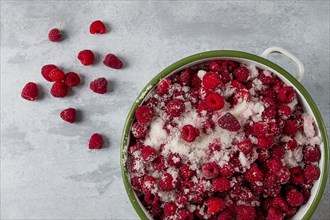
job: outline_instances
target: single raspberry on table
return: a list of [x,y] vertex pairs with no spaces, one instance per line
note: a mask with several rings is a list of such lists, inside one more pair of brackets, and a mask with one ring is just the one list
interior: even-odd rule
[[135,122],[132,126],[132,130],[131,128],[132,134],[133,136],[138,139],[143,138],[146,136],[148,129],[146,126],[138,122]]
[[229,112],[222,116],[221,116],[219,120],[218,121],[219,126],[224,129],[232,132],[236,132],[240,130],[241,127],[239,121]]
[[163,208],[164,212],[164,215],[167,217],[172,216],[177,212],[177,208],[178,208],[176,204],[173,202],[167,202],[169,203],[165,203]]
[[224,106],[225,102],[223,97],[218,93],[214,92],[210,93],[206,96],[206,97],[205,101],[208,106],[213,110],[221,110]]
[[104,143],[103,137],[98,133],[94,133],[90,138],[89,143],[89,149],[101,149],[103,147]]
[[224,192],[230,189],[230,184],[229,180],[223,177],[217,177],[212,180],[212,190],[215,192]]
[[51,93],[53,97],[59,98],[63,98],[63,97],[67,96],[68,92],[68,87],[64,82],[60,81],[56,81],[52,86],[50,92]]
[[277,96],[277,97],[281,102],[285,103],[289,103],[294,100],[294,99],[296,95],[295,91],[294,91],[293,87],[289,86],[284,86],[286,87],[281,88],[278,93]]
[[67,86],[70,87],[74,87],[80,84],[80,78],[78,74],[74,72],[70,72],[66,73],[65,77],[65,81],[64,81]]
[[170,101],[169,101],[166,106],[166,110],[167,114],[173,117],[179,117],[185,110],[185,105],[183,100],[179,99],[174,99]]
[[68,122],[70,123],[74,123],[76,120],[76,109],[72,108],[70,108],[63,110],[60,114],[60,116],[63,120]]
[[237,205],[236,208],[236,220],[254,220],[256,216],[256,213],[254,207],[245,205]]
[[60,29],[54,28],[50,30],[48,34],[48,39],[53,42],[57,42],[61,40],[62,35],[60,31],[58,30]]
[[225,208],[225,204],[223,200],[221,198],[217,197],[210,197],[205,200],[205,204],[207,208],[207,214],[212,215],[213,215],[220,212],[221,211]]
[[78,58],[83,65],[86,66],[91,65],[93,63],[94,59],[94,55],[92,51],[85,49],[87,50],[80,51],[78,54]]
[[214,162],[211,162],[207,163],[202,166],[202,170],[203,176],[207,179],[212,179],[218,176],[219,174],[219,169],[218,165]]
[[56,68],[52,69],[49,73],[49,78],[53,81],[61,81],[65,79],[65,73],[61,70],[59,68]]
[[183,127],[181,131],[181,135],[182,139],[183,139],[188,142],[192,142],[195,141],[195,140],[199,135],[200,134],[199,129],[198,129],[193,126],[189,124],[184,126]]
[[255,163],[251,165],[250,169],[248,169],[244,175],[244,178],[249,182],[257,182],[262,180],[263,178],[263,174],[259,169],[257,165],[257,163],[256,165]]
[[241,82],[246,82],[248,79],[249,75],[249,71],[246,67],[242,66],[234,70],[233,74],[238,81]]
[[245,155],[249,154],[252,150],[252,146],[253,147],[250,139],[246,139],[242,141],[241,141],[238,143],[237,144],[238,149],[244,153]]
[[53,64],[46,64],[48,65],[44,65],[41,69],[41,73],[42,75],[47,81],[52,82],[54,81],[49,77],[49,75],[52,70],[57,68],[58,67]]
[[103,64],[108,67],[115,69],[121,69],[123,66],[124,65],[121,59],[120,59],[115,55],[110,53],[106,55],[103,61]]
[[287,190],[286,197],[287,201],[291,207],[292,206],[297,207],[302,205],[303,204],[305,199],[304,198],[303,194],[301,192],[294,188]]
[[143,124],[148,124],[152,118],[153,117],[153,113],[152,109],[147,106],[143,105],[142,105],[138,107],[137,108],[135,112],[135,117],[137,120],[139,122]]
[[300,185],[304,183],[305,177],[304,179],[304,174],[301,168],[299,167],[293,167],[289,169],[290,173],[290,182],[292,182],[294,184],[298,184]]
[[208,89],[213,90],[215,89],[221,85],[221,79],[219,75],[213,72],[208,72],[203,76],[202,80],[204,88]]
[[104,34],[106,32],[106,28],[103,22],[99,20],[95,20],[97,21],[93,21],[90,26],[90,33],[93,34]]
[[90,88],[93,92],[101,94],[105,94],[107,91],[107,80],[103,77],[99,78],[98,78],[94,80],[90,83]]
[[166,78],[162,80],[161,80],[156,89],[156,93],[161,96],[165,95],[166,94],[167,94],[169,89],[172,84],[172,83],[171,79],[167,78]]
[[176,186],[176,182],[173,177],[170,173],[164,173],[160,178],[158,182],[158,187],[163,191],[169,191],[173,190]]
[[39,92],[38,89],[37,84],[33,82],[28,82],[23,88],[21,93],[21,97],[29,101],[34,101],[37,97]]
[[303,155],[305,160],[309,162],[318,162],[320,160],[320,156],[321,157],[319,148],[316,146],[313,147],[309,145],[305,145],[307,146],[304,146],[303,151]]
[[320,175],[320,170],[317,166],[311,165],[307,165],[304,170],[304,175],[307,181],[314,181],[318,179]]
[[156,157],[156,153],[155,149],[150,146],[144,146],[141,151],[141,155],[143,159],[143,160],[147,161],[151,161],[152,160]]
[[158,204],[159,200],[160,202],[160,198],[157,194],[149,193],[151,192],[147,193],[144,196],[144,200],[147,204],[151,205],[155,205]]

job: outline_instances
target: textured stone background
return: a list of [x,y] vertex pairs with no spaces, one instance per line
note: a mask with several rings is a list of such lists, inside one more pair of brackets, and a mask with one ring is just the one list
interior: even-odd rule
[[[122,127],[131,104],[138,93],[149,80],[165,67],[181,58],[199,52],[218,49],[234,49],[259,54],[268,47],[276,45],[285,48],[298,56],[305,65],[306,71],[302,84],[306,87],[319,107],[329,130],[329,1],[266,1],[229,1],[207,2],[199,1],[163,2],[103,1],[45,2],[1,1],[1,219],[136,219],[137,217],[125,193],[121,178],[119,163],[119,146]],[[66,71],[71,70],[82,74],[84,83],[80,88],[75,88],[73,94],[62,100],[52,98],[49,93],[50,85],[41,78],[40,71],[41,66],[48,63],[57,64]],[[79,51],[88,48],[96,52],[98,62],[106,52],[112,52],[121,56],[127,64],[125,69],[117,71],[104,67],[101,62],[85,68],[77,61],[76,56]],[[27,81],[36,81],[42,89],[42,99],[35,102],[28,102],[20,98],[21,89]],[[102,75],[110,80],[111,91],[103,96],[92,93],[88,88],[89,81]],[[62,121],[58,116],[60,111],[68,107],[76,107],[83,112],[81,122],[71,125]],[[106,149],[90,152],[87,147],[88,138],[92,132],[99,132],[108,137]],[[96,19],[105,20],[111,32],[102,36],[93,36],[88,33],[89,23]],[[330,197],[329,183],[321,202],[312,219],[330,219],[328,204]],[[47,40],[47,32],[54,27],[59,27],[65,31],[66,39],[60,43],[52,43]],[[279,56],[272,56],[271,59],[294,73],[296,69],[286,60]]]

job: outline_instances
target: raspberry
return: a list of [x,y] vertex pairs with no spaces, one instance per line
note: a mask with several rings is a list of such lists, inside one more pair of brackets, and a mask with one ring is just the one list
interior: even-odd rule
[[134,177],[132,178],[131,179],[131,184],[134,189],[138,191],[141,191],[141,186],[143,178],[141,177]]
[[177,211],[177,207],[174,202],[167,202],[169,203],[165,203],[163,208],[164,212],[164,214],[166,217],[173,216]]
[[185,181],[184,181],[181,183],[180,190],[183,194],[188,195],[191,193],[192,193],[194,186],[195,185],[194,182],[193,182],[189,180]]
[[255,164],[252,164],[249,170],[248,169],[244,175],[245,179],[250,182],[254,182],[261,181],[263,178],[263,174],[259,169],[257,165],[257,164],[253,163]]
[[[270,74],[268,74],[271,72],[267,71],[262,71],[264,72],[259,73],[258,78],[263,84],[268,85],[273,85],[277,83],[277,81],[275,77]],[[267,74],[264,73],[267,72],[269,73]]]
[[261,100],[265,107],[276,107],[276,103],[275,103],[274,99],[265,97],[264,96]]
[[246,82],[249,76],[249,71],[246,67],[242,66],[240,67],[239,67],[236,69],[235,69],[233,73],[236,78],[239,82]]
[[90,138],[89,143],[89,149],[101,149],[103,147],[104,143],[103,137],[99,134],[98,133],[94,133]]
[[317,146],[313,147],[308,145],[306,146],[304,146],[303,151],[303,155],[305,160],[309,162],[318,162],[320,159],[320,151],[318,147]]
[[270,87],[269,87],[267,88],[266,88],[262,90],[261,91],[261,95],[264,97],[271,99],[276,100],[276,93],[274,89]]
[[106,30],[106,28],[103,22],[99,20],[95,20],[97,21],[92,22],[90,26],[90,33],[93,34],[104,34]]
[[222,177],[228,177],[232,176],[235,172],[234,167],[232,163],[228,162],[228,163],[220,167],[219,168],[219,172]]
[[105,94],[107,91],[107,80],[103,77],[99,77],[101,78],[98,78],[94,80],[90,83],[90,89],[94,92],[100,94]]
[[285,123],[285,125],[284,130],[286,134],[290,136],[294,136],[297,133],[298,129],[296,122],[292,120],[287,120]]
[[68,93],[68,87],[64,82],[60,81],[57,81],[52,85],[50,93],[54,96],[52,97],[61,98],[65,97]]
[[192,213],[185,209],[183,209],[179,211],[177,215],[176,220],[193,220],[193,218],[194,218]]
[[183,206],[187,205],[189,201],[188,196],[181,192],[177,192],[175,196],[175,201],[176,201],[178,205]]
[[215,89],[221,85],[221,79],[219,75],[213,72],[208,72],[203,76],[202,80],[204,88],[208,89],[213,90]]
[[180,99],[174,99],[167,103],[166,108],[167,114],[173,117],[179,117],[185,110],[185,106],[184,102]]
[[221,147],[221,143],[219,139],[217,139],[213,140],[211,143],[210,141],[209,148],[210,152],[212,153],[216,151],[220,151]]
[[38,89],[37,85],[33,82],[28,82],[24,87],[22,90],[21,95],[21,97],[29,101],[33,101],[37,98],[38,94]]
[[65,77],[65,84],[69,87],[74,87],[80,84],[80,78],[78,74],[74,72],[68,72]]
[[177,168],[181,166],[181,158],[178,153],[170,153],[168,157],[168,163],[172,166],[177,167]]
[[207,89],[203,87],[200,87],[199,90],[199,99],[201,100],[205,100],[206,96],[211,93],[212,93],[212,90]]
[[236,208],[236,220],[254,220],[256,216],[256,213],[254,208],[250,206],[242,205],[237,205]]
[[166,167],[166,159],[162,156],[160,156],[156,158],[152,163],[155,170],[163,171]]
[[158,183],[158,187],[163,191],[169,191],[173,190],[176,186],[176,183],[171,174],[167,173],[164,173],[161,177]]
[[266,188],[271,188],[275,187],[276,183],[276,181],[277,179],[275,174],[271,172],[266,172],[268,173],[265,173],[264,177],[263,186]]
[[293,87],[289,86],[284,86],[286,87],[281,88],[278,93],[277,97],[281,102],[286,103],[290,103],[294,99],[296,95],[294,90]]
[[279,145],[276,145],[272,147],[271,151],[271,155],[275,158],[281,159],[284,158],[285,152],[285,148],[283,146]]
[[201,116],[205,116],[211,114],[212,111],[210,107],[205,103],[207,102],[200,102],[200,103],[197,108],[197,110],[196,110],[199,115]]
[[284,218],[284,217],[283,213],[276,209],[272,207],[268,210],[267,217],[267,219],[272,220],[283,220]]
[[225,104],[223,97],[219,94],[215,92],[211,92],[213,93],[209,93],[206,97],[206,101],[205,99],[207,105],[213,110],[221,110],[224,106],[224,102]]
[[181,72],[180,77],[180,81],[185,85],[190,85],[191,80],[191,76],[189,70],[184,70],[186,71]]
[[262,196],[267,197],[274,197],[279,194],[281,190],[281,186],[279,185],[274,185],[273,187],[269,188],[265,188],[263,193],[265,194]]
[[244,101],[249,102],[251,97],[251,96],[250,92],[245,89],[240,89],[235,93],[234,98],[234,103],[235,105],[240,102]]
[[135,117],[137,120],[139,122],[143,124],[148,124],[151,119],[152,119],[153,115],[153,110],[148,107],[144,105],[137,107],[137,108],[135,112]]
[[280,210],[285,213],[289,210],[289,206],[285,199],[281,196],[279,195],[275,197],[272,202],[272,206],[277,209]]
[[229,180],[225,179],[227,178],[222,177],[218,177],[214,179],[213,178],[212,184],[212,188],[214,192],[224,192],[230,189],[230,184]]
[[242,89],[246,89],[247,88],[243,85],[237,80],[233,80],[231,83],[232,87],[236,88],[238,90]]
[[73,108],[69,108],[64,110],[60,113],[60,116],[63,120],[68,122],[70,123],[74,123],[76,120],[76,110]]
[[303,172],[300,167],[294,167],[289,170],[290,172],[290,181],[295,184],[303,184],[304,182],[304,176]]
[[132,126],[132,134],[134,137],[138,139],[142,138],[146,136],[148,130],[147,127],[142,124],[138,122],[135,122]]
[[155,182],[156,182],[154,178],[151,176],[145,176],[142,182],[141,187],[142,191],[145,193],[150,193],[155,186]]
[[149,161],[155,158],[156,157],[156,153],[155,149],[150,146],[146,146],[144,147],[143,147],[141,151],[141,155],[143,159],[143,160],[148,161]]
[[294,139],[292,139],[287,142],[287,147],[292,151],[298,147],[298,144],[296,140]]
[[267,120],[267,119],[271,119],[275,118],[276,114],[275,108],[271,107],[266,107],[262,113],[262,119]]
[[232,132],[236,132],[240,130],[241,127],[239,122],[232,114],[228,112],[229,113],[227,113],[221,117],[218,121],[219,126],[222,128]]
[[288,202],[290,206],[294,206],[296,207],[301,206],[304,202],[304,197],[302,193],[301,192],[294,188],[287,190],[286,196],[287,202]]
[[60,41],[62,35],[60,31],[58,30],[60,29],[54,28],[50,30],[48,34],[48,39],[53,42],[57,42]]
[[190,169],[189,165],[185,164],[184,164],[180,167],[179,172],[179,174],[182,179],[187,180],[191,179],[195,174],[195,172],[194,171]]
[[253,193],[257,196],[260,196],[264,189],[263,185],[260,184],[259,186],[259,182],[251,182],[250,184],[250,188]]
[[318,179],[320,175],[320,171],[318,167],[313,165],[307,165],[304,170],[304,175],[307,181],[313,181]]
[[194,192],[189,195],[192,196],[192,202],[195,203],[202,203],[202,202],[204,198],[205,193],[204,186],[206,183],[205,181],[199,181],[195,186],[193,190],[193,191]]
[[298,209],[295,207],[291,207],[290,205],[288,212],[286,214],[286,218],[289,218],[295,215]]
[[222,83],[225,84],[231,81],[231,77],[229,73],[227,72],[222,71],[222,72],[219,73],[221,77]]
[[160,199],[158,195],[150,193],[146,193],[144,196],[144,200],[147,204],[151,205],[155,205],[158,204],[158,203]]
[[271,121],[267,123],[262,121],[258,121],[260,122],[256,122],[253,126],[253,129],[256,136],[261,137],[267,137],[271,136],[272,137],[277,134],[279,133],[279,129],[276,124],[275,122]]
[[277,176],[277,183],[280,184],[284,184],[288,183],[288,182],[290,178],[290,172],[288,168],[284,166],[280,169],[280,171],[276,174]]
[[217,220],[229,220],[234,219],[233,213],[228,209],[227,209],[223,210],[223,211],[219,213]]
[[221,69],[219,65],[216,61],[211,61],[208,66],[208,68],[212,71],[217,72]]
[[221,70],[231,72],[237,67],[238,67],[239,64],[237,62],[230,60],[223,60],[225,61],[221,61]]
[[198,75],[197,76],[197,72],[196,72],[192,74],[191,77],[191,87],[193,88],[197,88],[197,89],[201,87],[202,82]]
[[274,142],[274,137],[258,137],[258,146],[263,149],[267,149],[271,147]]
[[157,87],[156,89],[156,93],[161,96],[162,96],[168,93],[168,91],[172,83],[170,79],[168,78],[166,78],[161,81],[160,82]]
[[51,80],[54,81],[61,81],[65,79],[65,75],[63,71],[57,68],[53,68],[49,73],[49,75],[48,75]]
[[205,178],[208,179],[212,179],[218,176],[219,172],[219,169],[216,163],[214,162],[211,162],[204,164],[202,168],[202,172]]
[[269,159],[267,162],[267,166],[270,171],[274,173],[276,173],[280,171],[280,170],[283,166],[283,164],[281,160],[273,157],[274,158]]
[[220,198],[216,197],[210,197],[205,200],[205,204],[207,208],[207,214],[212,215],[213,215],[223,210],[225,207],[224,201]]
[[188,142],[192,142],[195,141],[195,140],[199,135],[200,134],[198,129],[189,124],[184,126],[183,127],[181,131],[181,135],[182,139],[183,139]]
[[94,59],[94,55],[92,51],[90,50],[83,50],[78,53],[78,58],[83,65],[86,66],[91,65],[93,63]]
[[107,54],[104,59],[103,62],[104,65],[114,69],[121,69],[123,66],[124,65],[121,59],[119,59],[116,55],[112,54]]
[[58,67],[53,64],[48,64],[44,66],[41,69],[41,73],[42,75],[47,81],[52,82],[53,80],[49,77],[49,73],[54,69]]
[[251,139],[246,139],[242,141],[237,144],[238,149],[244,153],[245,155],[249,154],[252,150],[252,144],[250,140]]
[[259,148],[257,149],[258,153],[258,160],[261,162],[265,162],[270,156],[270,155],[269,151],[264,149]]
[[278,114],[281,118],[285,119],[289,117],[291,115],[291,111],[292,112],[290,107],[286,105],[282,105],[278,107]]
[[215,124],[211,119],[207,119],[202,125],[202,129],[204,133],[209,134],[210,134],[215,127]]

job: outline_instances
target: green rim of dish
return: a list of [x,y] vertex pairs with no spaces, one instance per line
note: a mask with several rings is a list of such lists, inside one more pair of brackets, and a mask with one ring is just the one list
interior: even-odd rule
[[167,67],[154,77],[143,89],[133,104],[128,114],[123,130],[121,144],[120,157],[122,176],[125,188],[126,188],[127,194],[135,210],[141,219],[149,219],[140,205],[136,196],[131,187],[128,175],[126,168],[126,164],[123,164],[126,156],[124,150],[128,143],[131,125],[134,119],[134,114],[137,107],[142,103],[144,98],[161,79],[181,68],[193,62],[204,59],[213,58],[219,58],[223,57],[230,58],[241,58],[257,62],[267,66],[273,69],[282,75],[292,83],[301,93],[309,105],[316,118],[324,145],[324,162],[323,175],[319,177],[321,182],[317,190],[316,195],[309,209],[303,217],[303,220],[307,220],[311,218],[319,203],[323,194],[326,185],[329,166],[329,154],[327,133],[325,125],[319,110],[312,98],[303,86],[288,72],[276,64],[266,59],[253,54],[239,51],[225,50],[220,50],[216,51],[210,51],[196,54],[182,59]]

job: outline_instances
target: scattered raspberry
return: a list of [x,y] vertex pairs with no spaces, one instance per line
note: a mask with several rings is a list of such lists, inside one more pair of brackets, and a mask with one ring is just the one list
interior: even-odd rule
[[158,183],[158,187],[163,191],[169,191],[173,190],[176,186],[176,184],[171,174],[167,173],[164,173],[161,177]]
[[103,62],[103,64],[111,68],[116,69],[120,69],[122,68],[124,64],[123,64],[122,60],[119,59],[116,55],[112,54],[107,54],[104,59]]
[[144,147],[143,147],[141,151],[141,155],[143,159],[143,160],[148,161],[149,161],[155,158],[156,157],[156,153],[155,149],[150,146],[146,146]]
[[188,142],[193,142],[198,137],[200,133],[198,129],[189,124],[184,126],[183,127],[181,131],[181,135],[182,139],[183,139]]
[[318,147],[313,147],[308,145],[303,148],[303,151],[304,159],[309,162],[318,162],[320,159],[320,151]]
[[214,192],[224,192],[230,189],[230,184],[229,180],[225,179],[227,178],[222,177],[218,177],[214,179],[213,178],[212,184],[212,188]]
[[165,204],[163,208],[164,210],[164,214],[166,217],[171,216],[173,216],[177,211],[177,207],[174,202],[169,202]]
[[256,213],[254,208],[250,206],[242,205],[237,205],[236,210],[236,220],[254,220],[256,216]]
[[288,118],[291,114],[291,108],[289,106],[285,105],[282,105],[278,107],[278,113],[280,117],[284,119]]
[[22,90],[21,95],[21,97],[29,101],[33,101],[37,98],[38,94],[38,89],[37,85],[33,82],[28,82],[24,87]]
[[42,75],[47,81],[52,82],[54,81],[49,77],[50,72],[54,69],[58,67],[53,64],[48,64],[44,66],[41,69],[41,73]]
[[168,93],[168,90],[172,83],[170,79],[168,78],[166,78],[161,81],[160,82],[157,87],[156,89],[156,93],[161,96],[162,96]]
[[70,123],[74,123],[76,120],[76,110],[73,108],[69,108],[64,110],[60,113],[60,116],[63,120],[68,122]]
[[210,197],[205,200],[205,204],[207,208],[207,214],[212,215],[217,213],[223,210],[225,207],[224,201],[220,198],[216,197]]
[[158,203],[160,199],[158,195],[157,194],[147,193],[144,195],[144,199],[146,203],[150,205],[154,205],[158,204]]
[[181,158],[178,153],[170,153],[168,157],[168,163],[172,166],[179,168],[181,165]]
[[240,67],[239,67],[236,69],[235,69],[233,73],[236,78],[239,82],[246,82],[249,76],[249,71],[246,67],[242,66]]
[[152,118],[153,117],[153,113],[152,109],[151,109],[148,107],[144,105],[137,107],[136,111],[135,112],[135,117],[137,120],[139,122],[143,124],[148,124]]
[[180,167],[179,172],[179,174],[182,179],[187,180],[191,178],[195,175],[195,172],[194,171],[190,169],[189,165],[185,164],[184,164]]
[[57,68],[53,68],[49,73],[49,78],[53,81],[61,81],[65,79],[65,75],[63,71]]
[[320,171],[318,167],[313,165],[307,165],[304,170],[304,175],[307,181],[314,181],[318,179],[320,175]]
[[229,113],[227,113],[221,117],[218,121],[219,126],[222,128],[232,132],[236,132],[240,130],[241,127],[239,122],[232,114],[228,112]]
[[135,138],[140,139],[138,138],[142,138],[146,136],[148,130],[146,126],[138,122],[135,122],[132,126],[132,134]]
[[252,144],[250,140],[251,139],[246,139],[242,141],[237,144],[238,149],[244,153],[245,155],[249,154],[252,150]]
[[222,177],[229,177],[233,175],[235,173],[234,166],[232,163],[228,162],[228,163],[224,165],[219,167],[219,172]]
[[280,101],[284,103],[290,103],[294,99],[296,95],[294,90],[293,87],[289,86],[284,86],[286,87],[281,88],[279,91],[277,96]]
[[244,175],[245,179],[250,182],[254,182],[261,181],[263,178],[263,174],[259,169],[257,165],[257,164],[253,163],[255,164],[252,164],[249,170],[248,169]]
[[145,176],[142,182],[141,187],[142,191],[145,193],[150,193],[155,186],[155,182],[156,182],[154,178],[151,176]]
[[90,50],[83,50],[78,53],[78,58],[83,65],[86,66],[91,65],[93,63],[94,59],[94,55],[92,51]]
[[98,133],[94,133],[90,138],[89,143],[89,149],[101,149],[103,147],[104,143],[103,137],[99,134]]
[[58,30],[60,29],[54,28],[50,30],[48,34],[48,39],[53,42],[57,42],[60,41],[61,37],[62,36],[60,31]]
[[294,167],[290,169],[290,181],[295,184],[303,184],[304,182],[304,176],[303,172],[300,167]]
[[219,172],[219,170],[218,165],[214,162],[210,162],[205,164],[202,166],[202,172],[205,178],[208,179],[212,179],[218,176]]
[[275,208],[271,207],[268,212],[267,217],[268,220],[283,220],[284,218],[284,217],[283,213],[278,210]]
[[174,99],[169,102],[168,102],[166,106],[166,110],[167,114],[173,117],[179,117],[185,110],[185,105],[183,101],[184,100],[178,99]]
[[57,81],[52,85],[50,93],[54,96],[53,97],[59,98],[63,98],[63,97],[67,96],[68,92],[68,87],[64,82],[60,81]]
[[106,30],[106,28],[103,22],[99,20],[95,20],[97,21],[92,22],[90,26],[90,33],[93,34],[104,34]]
[[202,80],[204,88],[208,89],[213,90],[220,86],[221,84],[221,79],[219,75],[213,72],[207,72],[204,76]]
[[192,213],[185,209],[183,209],[179,211],[177,215],[177,218],[175,219],[180,220],[193,220],[193,218],[194,218]]
[[107,80],[103,77],[99,78],[98,78],[94,80],[90,83],[90,88],[93,92],[101,94],[105,94],[107,91]]
[[286,197],[287,201],[288,202],[290,206],[301,206],[304,202],[304,198],[303,194],[296,189],[293,188],[291,189],[286,193]]
[[80,84],[80,78],[78,74],[74,72],[68,72],[65,76],[65,84],[69,87],[74,87]]
[[224,106],[225,101],[224,101],[223,97],[219,94],[215,92],[211,92],[213,93],[209,93],[206,97],[206,99],[205,101],[208,106],[213,110],[221,110]]

